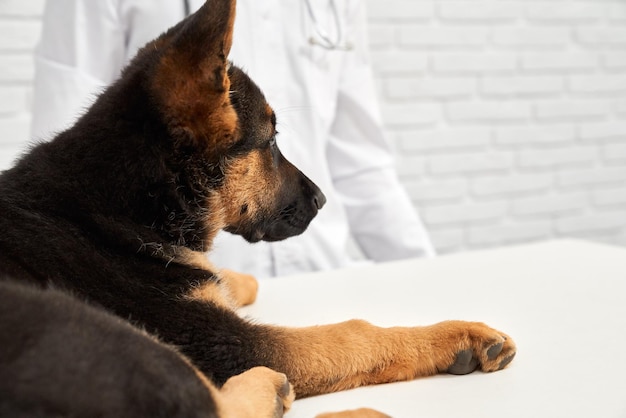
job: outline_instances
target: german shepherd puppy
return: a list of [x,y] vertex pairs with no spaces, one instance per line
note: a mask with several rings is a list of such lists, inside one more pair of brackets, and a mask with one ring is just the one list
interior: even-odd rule
[[201,9],[143,48],[115,83],[105,91],[77,123],[50,142],[38,145],[0,177],[0,368],[0,416],[213,417],[281,417],[296,395],[303,397],[372,384],[411,379],[443,372],[462,374],[475,370],[492,371],[503,369],[515,355],[514,341],[504,334],[479,323],[451,321],[425,327],[381,329],[359,320],[306,328],[287,328],[252,323],[236,315],[235,306],[255,300],[256,284],[252,278],[211,267],[204,255],[220,228],[242,236],[250,242],[280,240],[302,233],[326,201],[318,187],[282,156],[276,144],[276,117],[257,86],[228,60],[235,14],[235,0],[208,0]]

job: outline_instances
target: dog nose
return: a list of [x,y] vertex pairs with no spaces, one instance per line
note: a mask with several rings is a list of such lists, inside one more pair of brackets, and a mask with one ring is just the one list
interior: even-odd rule
[[318,211],[326,204],[327,200],[325,195],[315,183],[305,175],[300,172],[301,176],[301,185],[303,192],[303,197],[309,200]]
[[313,202],[316,208],[319,210],[325,205],[327,200],[325,196],[322,191],[318,189],[314,194],[313,197]]

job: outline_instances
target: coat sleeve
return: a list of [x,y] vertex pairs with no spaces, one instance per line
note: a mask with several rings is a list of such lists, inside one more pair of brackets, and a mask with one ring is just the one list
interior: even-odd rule
[[118,0],[55,0],[46,2],[43,18],[42,35],[35,52],[35,73],[33,103],[33,117],[31,125],[31,138],[45,140],[71,125],[92,102],[98,93],[117,76],[124,62],[125,52],[125,28],[118,14],[119,7]]
[[392,147],[382,131],[382,124],[377,104],[375,88],[367,50],[366,17],[362,2],[356,1],[346,23],[348,38],[353,44],[352,50],[346,52],[341,76],[336,115],[331,130],[331,138],[328,145],[328,158],[335,188],[346,210],[352,234],[361,249],[368,258],[379,261],[434,255],[434,250],[428,235],[408,195],[401,184],[395,170]]

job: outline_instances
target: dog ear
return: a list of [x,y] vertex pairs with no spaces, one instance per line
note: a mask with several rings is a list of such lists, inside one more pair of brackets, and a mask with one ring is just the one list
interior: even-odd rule
[[235,14],[235,0],[207,0],[199,10],[171,29],[154,42],[152,46],[161,52],[151,80],[153,92],[170,132],[176,139],[189,140],[196,145],[214,146],[230,142],[235,138],[237,127],[237,116],[229,101],[230,83],[228,76],[229,63],[227,59],[231,47]]

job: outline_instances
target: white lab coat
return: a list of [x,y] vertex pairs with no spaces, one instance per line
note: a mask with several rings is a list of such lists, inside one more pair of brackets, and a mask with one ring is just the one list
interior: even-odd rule
[[[259,84],[278,116],[278,142],[283,153],[324,191],[329,201],[304,234],[281,242],[249,244],[239,237],[225,233],[219,234],[210,257],[214,264],[254,274],[261,278],[335,268],[350,264],[356,259],[348,244],[355,241],[366,258],[377,261],[433,255],[434,251],[424,227],[396,175],[390,145],[383,135],[367,50],[365,9],[360,0],[337,0],[344,42],[355,46],[350,50],[327,50],[308,41],[316,32],[303,0],[239,0],[231,60],[246,71]],[[78,113],[89,105],[95,94],[117,77],[121,69],[141,46],[184,17],[183,0],[53,0],[46,5],[42,38],[36,52],[36,84],[34,102],[33,136],[42,140],[72,123]],[[336,33],[328,0],[311,0],[321,27],[332,35]],[[197,9],[203,0],[190,0],[191,10]]]

